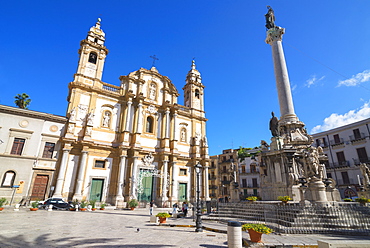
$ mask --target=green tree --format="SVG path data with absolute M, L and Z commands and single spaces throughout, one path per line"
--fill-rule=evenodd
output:
M 246 148 L 240 147 L 238 151 L 238 158 L 239 158 L 241 162 L 247 157 L 251 157 L 256 155 L 262 151 L 257 151 L 251 152 L 252 148 Z M 256 149 L 255 147 L 254 149 Z
M 30 98 L 29 100 L 29 96 L 25 93 L 21 93 L 23 94 L 17 94 L 17 96 L 15 96 L 15 102 L 16 106 L 18 106 L 20 108 L 25 109 L 29 109 L 26 107 L 30 104 L 31 100 Z

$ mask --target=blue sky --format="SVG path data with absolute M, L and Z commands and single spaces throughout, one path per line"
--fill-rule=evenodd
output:
M 14 106 L 14 96 L 23 92 L 29 94 L 32 101 L 28 109 L 60 115 L 66 115 L 68 85 L 77 69 L 79 42 L 85 38 L 90 27 L 94 25 L 99 16 L 102 20 L 102 28 L 106 34 L 106 45 L 110 52 L 106 60 L 103 81 L 119 86 L 118 78 L 142 67 L 149 69 L 153 63 L 150 56 L 155 54 L 160 60 L 155 63 L 159 72 L 170 78 L 180 92 L 179 103 L 183 104 L 182 88 L 193 57 L 196 61 L 197 69 L 201 72 L 205 89 L 205 104 L 207 121 L 207 133 L 211 155 L 220 154 L 223 149 L 258 146 L 261 140 L 270 141 L 271 136 L 268 126 L 271 110 L 280 116 L 272 62 L 271 47 L 264 42 L 266 33 L 264 15 L 267 11 L 266 5 L 271 5 L 275 12 L 276 24 L 286 29 L 283 39 L 283 43 L 293 95 L 295 111 L 300 120 L 304 122 L 309 133 L 318 132 L 351 122 L 370 117 L 370 51 L 369 47 L 370 1 L 317 1 L 284 1 L 220 0 L 176 1 L 172 0 L 152 1 L 41 1 L 14 1 L 2 2 L 0 12 L 2 19 L 1 31 L 0 82 L 0 104 Z

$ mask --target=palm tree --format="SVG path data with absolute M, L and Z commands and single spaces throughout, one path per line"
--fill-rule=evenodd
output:
M 30 98 L 29 100 L 29 96 L 25 93 L 21 93 L 23 94 L 17 94 L 17 96 L 15 96 L 15 102 L 16 106 L 18 106 L 20 108 L 25 109 L 29 109 L 26 107 L 30 104 L 31 100 Z

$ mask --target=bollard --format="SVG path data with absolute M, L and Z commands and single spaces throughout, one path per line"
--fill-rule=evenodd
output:
M 52 210 L 53 206 L 51 203 L 48 207 L 48 210 L 46 211 L 54 211 Z
M 15 204 L 14 212 L 15 211 L 19 211 L 20 204 Z
M 242 248 L 242 236 L 241 223 L 239 222 L 234 221 L 230 221 L 228 222 L 227 233 L 227 238 L 228 248 Z

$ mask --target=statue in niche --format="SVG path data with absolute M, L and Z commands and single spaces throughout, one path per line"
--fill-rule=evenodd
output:
M 274 28 L 276 27 L 275 22 L 275 17 L 273 9 L 269 6 L 267 6 L 268 10 L 267 14 L 265 14 L 266 23 L 265 27 L 268 29 Z
M 103 118 L 103 127 L 109 127 L 110 121 L 110 115 L 111 115 L 109 111 L 105 111 Z
M 145 155 L 142 159 L 142 163 L 143 161 L 144 166 L 151 166 L 154 160 L 154 158 L 152 154 L 152 153 L 147 154 L 149 155 Z
M 87 124 L 89 125 L 93 125 L 93 120 L 94 116 L 93 112 L 91 112 L 87 114 Z
M 364 185 L 366 185 L 366 186 L 370 184 L 369 178 L 370 176 L 370 169 L 368 165 L 365 164 L 367 163 L 362 163 L 361 162 L 360 167 L 364 180 Z
M 278 124 L 279 122 L 278 118 L 275 115 L 274 117 L 274 112 L 271 112 L 272 116 L 270 120 L 269 127 L 270 130 L 273 137 L 279 136 Z
M 72 109 L 70 113 L 70 119 L 69 117 L 70 121 L 75 121 L 76 117 L 76 111 L 75 107 L 73 108 Z
M 203 147 L 207 147 L 208 145 L 207 137 L 205 136 L 204 135 L 203 142 Z
M 182 142 L 186 142 L 186 130 L 183 128 L 181 131 L 180 137 L 180 141 Z
M 156 84 L 152 83 L 150 84 L 149 95 L 149 99 L 154 100 L 155 100 L 156 96 Z

